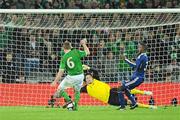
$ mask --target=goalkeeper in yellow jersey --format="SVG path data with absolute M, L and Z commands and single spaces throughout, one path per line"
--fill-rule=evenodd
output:
M 99 78 L 98 71 L 86 65 L 83 65 L 83 69 L 88 71 L 85 76 L 85 83 L 86 83 L 81 89 L 81 93 L 88 93 L 88 95 L 101 101 L 104 103 L 108 103 L 110 105 L 118 106 L 120 105 L 118 95 L 118 88 L 109 88 L 111 87 L 107 84 L 103 82 L 99 81 L 100 80 Z M 152 95 L 152 92 L 148 91 L 143 91 L 135 89 L 132 89 L 131 92 L 131 94 L 137 94 L 148 95 Z M 152 109 L 156 108 L 156 106 L 141 104 L 142 103 L 138 103 L 139 108 L 140 107 L 147 108 L 152 108 Z M 126 101 L 126 104 L 130 104 L 130 102 L 128 101 Z

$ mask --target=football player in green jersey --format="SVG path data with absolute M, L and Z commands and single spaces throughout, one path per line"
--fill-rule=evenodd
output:
M 54 98 L 59 97 L 64 97 L 65 101 L 67 101 L 67 103 L 63 106 L 64 108 L 68 105 L 73 103 L 69 97 L 69 96 L 65 91 L 66 88 L 70 87 L 74 88 L 75 93 L 74 96 L 74 105 L 73 110 L 77 110 L 78 104 L 80 97 L 80 90 L 82 86 L 84 78 L 84 76 L 81 59 L 82 58 L 90 54 L 89 48 L 87 47 L 86 43 L 86 39 L 84 39 L 80 41 L 80 44 L 83 46 L 84 50 L 85 51 L 82 51 L 72 48 L 71 43 L 67 41 L 64 42 L 63 47 L 65 53 L 61 60 L 60 65 L 59 72 L 58 72 L 56 77 L 54 81 L 53 81 L 51 85 L 54 86 L 56 85 L 61 78 L 65 70 L 67 73 L 67 75 L 62 81 L 58 87 L 58 88 L 55 94 L 54 93 Z

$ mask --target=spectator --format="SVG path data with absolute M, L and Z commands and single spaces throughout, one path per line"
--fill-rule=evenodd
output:
M 175 82 L 180 80 L 180 71 L 179 73 L 180 69 L 180 65 L 177 61 L 176 59 L 178 58 L 173 58 L 171 64 L 168 65 L 166 69 L 166 82 L 172 82 L 170 81 Z
M 25 0 L 17 0 L 16 4 L 16 8 L 19 9 L 26 9 L 26 5 Z
M 178 50 L 177 51 L 177 62 L 180 62 L 180 29 L 178 27 L 175 38 L 174 42 L 175 40 L 174 49 Z
M 15 66 L 13 52 L 10 51 L 12 50 L 7 50 L 9 51 L 5 52 L 5 56 L 3 61 L 2 72 L 3 73 L 2 78 L 2 82 L 9 83 L 14 83 L 16 78 L 16 74 L 15 70 L 16 64 Z
M 53 32 L 51 36 L 50 36 L 52 43 L 53 49 L 53 53 L 54 51 L 56 55 L 58 55 L 58 51 L 59 45 L 61 41 L 59 41 L 60 37 L 60 35 L 59 37 L 60 33 L 59 30 L 53 30 Z
M 122 33 L 119 32 L 121 31 L 114 31 L 115 33 L 115 38 L 116 40 L 114 44 L 115 47 L 113 51 L 115 56 L 118 58 L 119 58 L 120 51 L 120 47 L 118 47 L 122 44 L 124 44 L 124 40 L 122 40 L 123 38 L 122 37 Z
M 137 43 L 143 40 L 143 38 L 141 34 L 141 32 L 138 28 L 135 32 L 136 33 L 132 36 L 135 36 L 130 38 L 130 39 L 134 38 L 134 39 Z M 129 37 L 130 37 L 130 36 L 129 35 Z M 128 39 L 129 41 L 129 38 Z
M 173 0 L 172 2 L 173 8 L 180 8 L 180 1 L 178 0 Z
M 18 16 L 17 15 L 14 15 L 10 16 L 11 18 L 9 23 L 6 24 L 10 27 L 13 27 L 15 24 L 16 26 L 16 24 L 18 21 Z
M 92 36 L 92 42 L 91 40 L 92 44 L 97 45 L 99 41 L 99 37 L 95 32 Z
M 55 76 L 59 69 L 59 64 L 58 66 L 59 60 L 59 56 L 56 56 L 56 54 L 52 53 L 49 57 L 47 61 L 44 61 L 48 64 L 45 64 L 43 69 L 48 69 L 44 71 L 46 71 L 51 72 L 53 77 L 54 76 Z
M 8 35 L 5 30 L 5 27 L 4 26 L 0 26 L 0 49 L 2 50 L 7 47 L 8 43 Z
M 153 0 L 149 0 L 147 1 L 145 6 L 148 8 L 153 8 L 154 7 L 153 4 Z
M 25 80 L 24 72 L 20 71 L 20 73 L 16 80 L 16 83 L 26 83 L 26 78 Z
M 129 66 L 124 60 L 120 59 L 119 64 L 119 69 L 118 80 L 122 80 L 120 81 L 125 80 L 129 80 L 131 75 L 131 68 Z M 120 54 L 122 54 L 126 56 L 128 55 L 127 52 L 126 48 L 125 50 L 125 46 L 122 42 L 120 45 Z
M 100 40 L 97 50 L 97 59 L 100 61 L 102 61 L 104 58 L 108 50 L 107 49 L 105 46 L 105 44 L 104 40 Z
M 124 2 L 122 2 L 121 1 L 120 6 L 119 8 L 124 9 L 126 9 L 126 6 Z
M 112 51 L 108 51 L 108 52 L 103 61 L 102 61 L 104 68 L 104 72 L 102 73 L 104 77 L 105 76 L 104 80 L 106 81 L 110 81 L 114 80 L 117 81 L 118 79 L 118 61 L 116 60 Z
M 173 49 L 170 55 L 172 61 L 173 60 L 174 62 L 174 59 L 176 63 L 177 59 L 177 53 L 176 49 Z
M 145 0 L 135 0 L 135 3 L 134 1 L 135 8 L 146 8 L 145 4 Z
M 152 60 L 152 67 L 153 75 L 152 75 L 154 79 L 153 78 L 153 82 L 156 82 L 163 81 L 163 78 L 162 69 L 159 63 L 159 62 L 154 60 L 153 62 Z
M 53 0 L 52 5 L 54 9 L 65 9 L 66 7 L 66 2 L 63 0 Z
M 51 48 L 53 48 L 52 44 L 53 46 L 52 41 L 51 43 L 49 36 L 50 36 L 49 32 L 51 31 L 46 31 L 46 35 L 45 33 L 42 43 L 40 43 L 41 48 L 42 46 L 40 58 L 41 66 L 41 71 L 47 71 L 45 72 L 49 71 L 49 67 L 48 69 L 49 64 L 49 60 L 54 60 L 55 58 L 51 56 L 55 54 L 53 54 L 53 49 Z
M 85 7 L 82 2 L 81 0 L 75 0 L 75 6 L 80 9 L 84 9 Z
M 128 33 L 126 33 L 125 40 L 125 47 L 127 48 L 125 48 L 127 55 L 127 57 L 130 59 L 132 59 L 136 56 L 134 56 L 136 52 L 136 45 L 135 40 L 132 40 L 132 36 Z M 138 36 L 138 38 L 139 38 L 139 37 Z M 136 39 L 136 38 L 135 37 L 135 39 Z
M 41 47 L 39 43 L 36 41 L 36 37 L 34 33 L 31 33 L 29 40 L 30 40 L 26 45 L 26 56 L 25 69 L 25 73 L 26 77 L 29 77 L 30 73 L 33 69 L 37 71 L 39 70 L 40 60 L 40 47 Z
M 164 7 L 169 8 L 173 8 L 173 6 L 172 1 L 167 1 L 166 4 L 166 6 Z
M 106 3 L 104 8 L 106 9 L 110 9 L 110 4 L 108 3 Z
M 102 60 L 103 61 L 105 57 L 107 52 L 107 47 L 106 49 L 104 40 L 100 40 L 97 46 L 98 47 L 94 47 L 97 48 L 93 50 L 96 52 L 96 55 L 92 56 L 93 59 L 90 61 L 93 61 L 88 63 L 92 63 L 92 66 L 95 67 L 99 68 L 101 73 L 103 72 L 103 66 L 104 68 L 103 64 Z
M 27 43 L 27 30 L 26 28 L 22 29 L 20 29 L 16 28 L 15 30 L 14 28 L 13 36 L 13 40 L 15 40 L 14 42 L 15 44 L 13 48 L 15 61 L 14 61 L 16 65 L 16 73 L 18 77 L 17 77 L 16 81 L 22 82 L 25 81 L 24 70 L 25 57 L 25 53 L 24 51 L 26 47 L 25 46 Z
M 106 42 L 106 45 L 107 49 L 113 52 L 117 51 L 116 50 L 116 44 L 115 35 L 111 33 L 110 35 L 109 33 L 109 37 L 108 40 L 110 40 Z
M 92 0 L 94 1 L 90 2 L 90 6 L 92 6 L 89 8 L 94 9 L 98 9 L 99 7 L 99 2 L 98 4 L 97 0 Z
M 132 9 L 133 8 L 172 8 L 179 8 L 180 4 L 180 2 L 177 0 L 167 1 L 169 0 L 122 0 L 124 1 L 116 0 L 31 0 L 24 2 L 24 0 L 17 0 L 14 2 L 15 0 L 2 0 L 2 2 L 0 2 L 0 8 L 9 9 L 16 9 L 23 8 L 28 9 L 32 8 L 39 9 L 51 9 L 49 8 L 60 9 L 97 9 L 101 8 L 102 9 L 112 9 L 110 8 L 116 9 L 121 8 L 123 9 L 128 8 Z
M 25 2 L 26 6 L 25 10 L 26 9 L 35 9 L 34 6 L 35 8 L 34 3 L 35 5 L 35 0 L 33 0 L 33 2 L 29 0 Z
M 164 35 L 164 36 L 161 41 L 160 44 L 160 55 L 161 55 L 160 59 L 163 65 L 164 64 L 168 64 L 170 60 L 169 57 L 169 55 L 171 43 L 169 35 L 165 34 Z
M 12 2 L 11 5 L 10 9 L 17 9 L 16 6 L 16 2 Z
M 134 4 L 134 0 L 128 0 L 126 7 L 131 9 L 135 7 Z
M 10 9 L 11 7 L 10 3 L 12 3 L 10 1 L 6 0 L 2 0 L 0 3 L 0 8 L 3 9 Z
M 44 9 L 52 9 L 52 0 L 50 0 L 43 2 L 42 5 Z
M 50 34 L 46 33 L 43 40 L 44 44 L 47 49 L 47 54 L 49 57 L 52 53 L 52 44 L 50 40 L 49 35 Z
M 161 0 L 154 0 L 154 8 L 162 8 L 162 5 Z
M 110 4 L 111 8 L 116 9 L 119 7 L 119 2 L 121 1 L 117 0 L 111 0 Z
M 37 9 L 42 9 L 43 8 L 42 4 L 42 0 L 35 0 L 34 8 Z
M 74 0 L 71 0 L 71 2 L 69 2 L 69 4 L 67 8 L 68 9 L 79 9 L 75 4 Z
M 156 40 L 155 35 L 153 31 L 150 31 L 148 34 L 146 41 L 147 41 L 147 47 L 148 45 L 147 50 L 148 53 L 149 51 L 149 55 L 150 61 L 156 60 L 155 59 L 156 53 L 155 48 L 156 44 Z

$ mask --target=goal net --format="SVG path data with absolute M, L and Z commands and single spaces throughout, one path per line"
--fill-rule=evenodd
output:
M 123 53 L 129 60 L 135 60 L 137 56 L 137 46 L 138 42 L 143 41 L 148 45 L 147 54 L 149 59 L 149 63 L 144 83 L 137 88 L 141 90 L 152 91 L 153 95 L 149 96 L 141 95 L 137 95 L 137 101 L 148 105 L 153 99 L 156 105 L 171 105 L 172 99 L 176 99 L 180 101 L 180 58 L 180 13 L 179 9 L 172 9 L 143 10 L 139 10 L 33 10 L 35 11 L 27 10 L 23 11 L 19 10 L 4 10 L 0 11 L 0 84 L 0 106 L 31 106 L 38 105 L 43 106 L 47 105 L 50 98 L 56 90 L 57 87 L 51 87 L 49 83 L 53 81 L 59 68 L 59 64 L 62 56 L 64 53 L 62 47 L 63 42 L 67 40 L 71 42 L 73 47 L 82 50 L 80 43 L 81 39 L 86 38 L 88 47 L 90 48 L 91 55 L 83 59 L 83 63 L 98 70 L 101 81 L 105 82 L 111 86 L 111 88 L 118 87 L 121 81 L 130 79 L 133 69 L 118 56 Z M 108 105 L 82 92 L 80 103 L 82 105 Z M 64 101 L 61 99 L 56 103 L 62 105 Z M 72 89 L 68 89 L 68 93 L 72 96 Z

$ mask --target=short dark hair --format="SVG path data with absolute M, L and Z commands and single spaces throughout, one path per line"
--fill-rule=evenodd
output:
M 71 43 L 69 41 L 65 41 L 63 45 L 63 48 L 67 50 L 73 49 L 72 48 Z
M 89 72 L 85 73 L 84 83 L 85 81 L 86 83 L 86 76 L 89 75 L 93 77 L 92 73 Z
M 93 76 L 92 73 L 88 72 L 84 75 L 86 76 L 89 75 Z
M 146 51 L 147 47 L 147 46 L 145 42 L 142 41 L 138 43 L 143 46 Z

